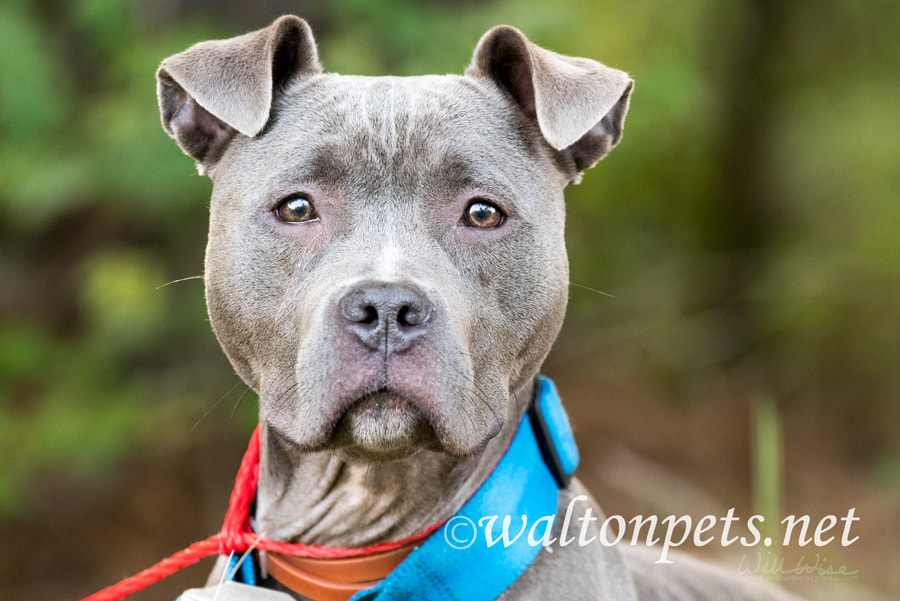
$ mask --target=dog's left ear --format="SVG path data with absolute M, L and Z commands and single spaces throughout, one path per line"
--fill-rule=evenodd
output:
M 607 67 L 593 60 L 559 55 L 531 43 L 522 32 L 512 26 L 497 26 L 488 31 L 479 42 L 466 75 L 490 78 L 510 95 L 524 113 L 537 124 L 546 141 L 570 160 L 574 171 L 580 172 L 592 166 L 620 141 L 634 81 L 624 72 Z

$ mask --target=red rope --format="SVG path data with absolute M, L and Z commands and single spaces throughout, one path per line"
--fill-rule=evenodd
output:
M 345 548 L 303 545 L 273 541 L 251 531 L 249 520 L 249 509 L 256 495 L 259 474 L 260 426 L 253 433 L 237 474 L 229 505 L 221 531 L 205 540 L 199 541 L 135 575 L 83 599 L 82 601 L 118 601 L 153 584 L 190 565 L 213 554 L 243 553 L 251 548 L 276 552 L 287 555 L 321 558 L 337 558 L 364 555 L 395 549 L 425 537 L 442 526 L 442 521 L 421 532 L 399 541 L 381 543 L 361 548 Z

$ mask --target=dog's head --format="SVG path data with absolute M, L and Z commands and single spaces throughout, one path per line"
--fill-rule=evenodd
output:
M 422 447 L 464 456 L 479 452 L 507 420 L 518 419 L 528 400 L 515 397 L 539 368 L 560 328 L 566 305 L 569 277 L 565 250 L 563 189 L 619 142 L 632 84 L 626 74 L 586 59 L 561 56 L 533 45 L 516 28 L 500 26 L 485 33 L 464 76 L 358 77 L 322 73 L 311 31 L 303 20 L 288 15 L 261 30 L 224 41 L 203 42 L 165 60 L 158 71 L 159 100 L 164 128 L 214 181 L 205 275 L 208 305 L 213 328 L 237 372 L 260 394 L 261 418 L 288 445 L 303 452 L 333 448 L 346 457 L 385 459 L 402 457 Z

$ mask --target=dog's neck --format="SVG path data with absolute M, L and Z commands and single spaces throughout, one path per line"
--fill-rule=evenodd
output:
M 460 459 L 443 453 L 423 450 L 403 460 L 377 463 L 343 461 L 332 451 L 292 455 L 269 429 L 263 428 L 256 513 L 261 533 L 274 540 L 338 547 L 362 547 L 381 542 L 402 540 L 452 516 L 471 496 L 486 479 L 505 451 L 516 430 L 519 416 L 511 415 L 499 433 L 487 445 L 482 453 L 472 459 Z M 519 398 L 531 398 L 531 383 L 515 395 Z M 519 403 L 512 402 L 507 406 L 514 407 Z

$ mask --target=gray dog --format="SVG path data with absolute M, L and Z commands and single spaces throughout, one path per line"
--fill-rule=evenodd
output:
M 559 55 L 536 46 L 514 27 L 498 26 L 484 35 L 464 76 L 358 77 L 322 73 L 311 31 L 303 20 L 286 15 L 264 29 L 228 40 L 203 42 L 165 60 L 157 73 L 163 128 L 214 182 L 205 275 L 209 314 L 216 335 L 239 375 L 259 394 L 262 449 L 256 516 L 259 530 L 271 539 L 337 547 L 359 547 L 403 539 L 453 515 L 473 495 L 506 451 L 534 393 L 534 379 L 561 326 L 567 302 L 568 271 L 564 237 L 564 189 L 619 143 L 633 83 L 626 74 L 590 60 Z M 778 590 L 735 578 L 682 556 L 671 567 L 654 564 L 658 554 L 625 547 L 573 545 L 542 550 L 500 599 L 712 599 L 789 599 Z M 576 507 L 600 512 L 576 479 L 556 492 L 560 517 L 576 496 Z

